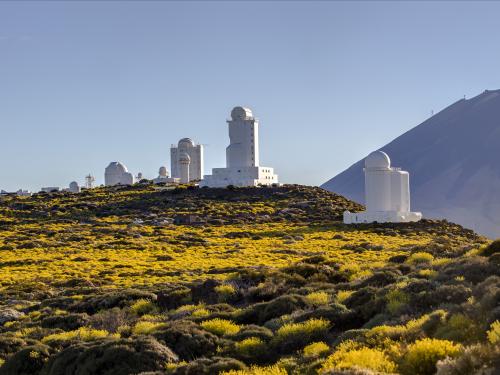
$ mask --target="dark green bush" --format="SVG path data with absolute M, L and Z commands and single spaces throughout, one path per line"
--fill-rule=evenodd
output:
M 85 314 L 76 314 L 60 315 L 52 316 L 44 318 L 41 322 L 41 326 L 44 328 L 59 328 L 65 331 L 71 331 L 86 325 L 89 321 L 89 315 Z
M 49 352 L 50 348 L 39 343 L 38 345 L 30 346 L 24 348 L 16 353 L 7 360 L 4 365 L 0 367 L 0 375 L 29 375 L 38 374 L 43 367 L 50 354 Z
M 186 365 L 178 367 L 173 373 L 175 375 L 208 375 L 219 374 L 220 372 L 234 370 L 244 370 L 247 368 L 244 363 L 232 358 L 217 357 L 213 357 L 209 359 L 205 358 L 198 359 L 189 363 Z
M 164 369 L 165 363 L 178 361 L 177 354 L 151 337 L 141 337 L 133 339 L 106 340 L 90 342 L 81 342 L 67 348 L 50 358 L 39 375 L 90 374 L 115 375 L 134 374 L 146 371 L 155 371 Z
M 181 359 L 189 361 L 199 357 L 208 357 L 215 354 L 218 346 L 222 345 L 223 340 L 211 333 L 204 330 L 194 322 L 184 320 L 180 320 L 172 323 L 154 334 L 155 338 L 166 345 L 174 349 Z
M 481 251 L 481 255 L 486 256 L 490 256 L 497 253 L 500 253 L 500 239 L 497 239 L 491 243 L 485 248 Z

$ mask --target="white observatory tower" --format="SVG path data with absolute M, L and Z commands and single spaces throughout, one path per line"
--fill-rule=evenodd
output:
M 181 183 L 187 183 L 191 181 L 198 181 L 202 179 L 204 166 L 203 149 L 203 145 L 194 143 L 192 139 L 188 138 L 184 138 L 179 141 L 177 146 L 172 145 L 170 150 L 171 156 L 171 169 L 173 178 L 180 178 Z M 182 177 L 182 173 L 185 172 L 187 167 L 187 176 Z
M 374 151 L 365 160 L 365 195 L 366 211 L 359 213 L 344 212 L 344 223 L 349 224 L 355 223 L 390 222 L 410 222 L 419 221 L 422 217 L 421 212 L 410 212 L 410 198 L 409 173 L 398 168 L 392 168 L 390 164 L 390 159 L 388 155 L 381 151 Z
M 229 133 L 230 143 L 226 150 L 226 168 L 214 168 L 211 175 L 206 175 L 199 186 L 218 187 L 226 187 L 230 185 L 242 187 L 247 186 L 270 185 L 278 183 L 278 177 L 274 172 L 273 168 L 259 166 L 259 141 L 258 132 L 259 124 L 257 119 L 253 117 L 252 111 L 248 108 L 242 107 L 234 107 L 231 113 L 231 119 L 227 120 Z

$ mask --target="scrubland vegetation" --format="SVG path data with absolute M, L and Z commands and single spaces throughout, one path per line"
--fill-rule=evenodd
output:
M 32 197 L 0 197 L 0 374 L 224 374 L 228 375 L 343 374 L 494 374 L 500 372 L 500 242 L 490 242 L 471 231 L 445 221 L 427 221 L 410 224 L 345 226 L 340 222 L 343 210 L 359 211 L 362 206 L 317 188 L 290 186 L 271 188 L 223 189 L 166 188 L 142 184 L 131 187 L 100 188 L 78 194 L 65 193 L 39 194 Z M 196 225 L 172 224 L 178 215 L 196 215 Z

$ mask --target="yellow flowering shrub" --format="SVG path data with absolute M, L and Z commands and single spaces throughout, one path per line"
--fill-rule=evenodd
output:
M 206 330 L 210 332 L 220 336 L 225 335 L 234 335 L 240 331 L 240 326 L 229 320 L 216 318 L 214 319 L 208 320 L 201 323 L 201 326 Z

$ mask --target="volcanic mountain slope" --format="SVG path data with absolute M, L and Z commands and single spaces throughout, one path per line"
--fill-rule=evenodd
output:
M 205 189 L 183 186 L 172 189 L 143 183 L 130 187 L 96 188 L 77 194 L 63 192 L 22 197 L 0 196 L 0 375 L 135 374 L 175 375 L 214 374 L 234 375 L 363 374 L 401 373 L 407 375 L 497 374 L 500 367 L 500 241 L 491 243 L 472 231 L 446 221 L 423 220 L 417 223 L 350 225 L 341 223 L 342 211 L 363 209 L 360 205 L 317 187 L 293 186 L 261 188 Z
M 422 211 L 425 217 L 446 218 L 493 238 L 500 237 L 500 90 L 487 91 L 471 99 L 458 101 L 394 140 L 380 149 L 389 154 L 393 165 L 409 171 L 412 197 L 412 211 Z M 322 187 L 330 191 L 334 191 L 358 202 L 364 202 L 364 190 L 363 161 L 359 161 L 346 170 L 325 183 Z

